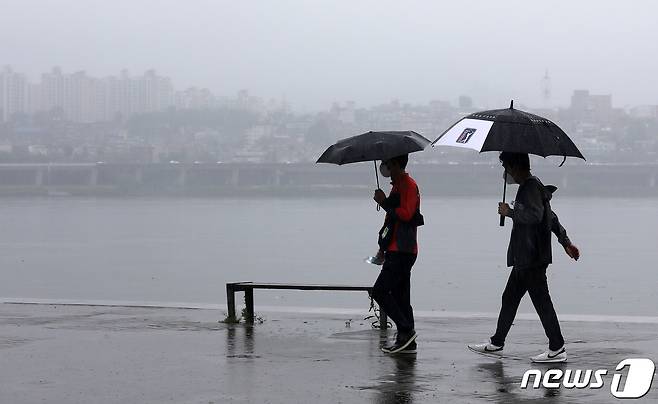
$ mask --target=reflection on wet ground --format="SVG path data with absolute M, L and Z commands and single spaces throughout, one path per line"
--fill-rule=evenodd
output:
M 396 356 L 391 356 L 390 361 L 393 366 L 392 372 L 385 375 L 379 380 L 380 384 L 374 388 L 377 392 L 373 400 L 374 403 L 381 404 L 404 403 L 412 403 L 414 394 L 419 389 L 416 385 L 416 376 L 415 372 L 416 366 L 416 355 L 400 355 Z
M 226 328 L 227 342 L 226 349 L 227 353 L 226 358 L 232 358 L 248 359 L 251 358 L 260 358 L 260 356 L 254 354 L 254 336 L 255 330 L 253 326 L 245 325 L 247 326 L 234 326 Z M 239 338 L 235 336 L 238 332 L 241 334 Z
M 549 389 L 541 387 L 530 395 L 524 391 L 519 389 L 521 377 L 506 374 L 505 359 L 489 362 L 491 363 L 480 363 L 475 366 L 475 371 L 482 374 L 478 378 L 489 382 L 485 382 L 493 385 L 489 392 L 480 394 L 480 397 L 490 402 L 500 403 L 521 402 L 532 398 L 536 401 L 544 403 L 552 403 L 569 402 L 560 399 L 561 389 Z M 567 364 L 561 363 L 554 364 L 549 367 L 540 365 L 536 368 L 566 369 Z M 508 374 L 511 369 L 507 370 Z
M 486 402 L 587 403 L 614 402 L 610 392 L 610 378 L 602 389 L 520 389 L 523 373 L 529 369 L 609 369 L 611 374 L 620 360 L 630 357 L 649 357 L 658 363 L 658 350 L 655 345 L 658 324 L 579 323 L 563 322 L 570 362 L 556 366 L 534 366 L 527 358 L 545 348 L 546 342 L 539 321 L 517 321 L 510 334 L 506 348 L 511 358 L 496 360 L 471 353 L 464 347 L 467 342 L 484 340 L 494 325 L 492 319 L 417 319 L 418 353 L 414 355 L 385 355 L 379 347 L 394 336 L 394 331 L 370 329 L 369 323 L 354 321 L 347 328 L 345 316 L 280 313 L 265 315 L 265 322 L 254 326 L 218 323 L 223 314 L 211 310 L 0 305 L 0 347 L 4 365 L 0 371 L 0 387 L 4 401 L 18 404 L 37 402 L 175 402 L 198 403 L 261 402 L 283 403 L 300 402 L 317 404 L 327 402 L 358 403 L 469 403 Z M 658 385 L 645 396 L 645 402 L 658 401 Z

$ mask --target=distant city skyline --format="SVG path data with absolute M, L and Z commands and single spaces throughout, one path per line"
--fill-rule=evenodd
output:
M 563 90 L 557 98 L 553 86 L 553 77 L 549 69 L 538 70 L 534 85 L 537 95 L 526 99 L 522 97 L 502 96 L 494 97 L 501 100 L 501 103 L 495 104 L 489 101 L 490 97 L 481 97 L 465 92 L 454 95 L 446 96 L 439 93 L 426 99 L 419 99 L 405 98 L 401 95 L 392 94 L 387 98 L 368 103 L 357 100 L 347 95 L 333 99 L 325 105 L 308 105 L 288 99 L 285 92 L 278 95 L 268 95 L 265 91 L 261 92 L 254 86 L 247 85 L 230 92 L 222 92 L 212 88 L 212 84 L 200 82 L 202 77 L 198 80 L 184 81 L 164 71 L 164 77 L 179 91 L 194 89 L 205 91 L 205 96 L 211 95 L 216 98 L 224 98 L 233 96 L 239 92 L 247 92 L 264 99 L 280 101 L 290 105 L 298 112 L 319 112 L 329 109 L 335 103 L 353 102 L 360 107 L 368 108 L 394 101 L 418 105 L 428 104 L 433 101 L 447 101 L 457 106 L 460 97 L 465 96 L 470 97 L 476 105 L 486 108 L 498 108 L 502 104 L 508 104 L 510 99 L 515 99 L 518 103 L 534 108 L 559 108 L 568 106 L 573 92 L 579 90 L 587 90 L 606 95 L 615 95 L 611 92 L 594 90 L 584 85 Z M 19 68 L 14 64 L 10 63 L 0 67 L 3 69 L 10 68 L 13 72 L 21 74 L 28 83 L 32 83 L 57 69 L 67 74 L 82 73 L 94 78 L 103 79 L 127 75 L 133 77 L 149 72 L 162 73 L 163 69 L 151 66 L 142 69 L 123 67 L 115 71 L 93 71 L 83 66 L 76 68 L 61 65 L 51 64 L 42 69 L 35 69 Z M 622 105 L 617 101 L 614 106 L 620 108 L 627 108 L 646 105 L 658 105 L 658 97 L 655 103 L 626 103 Z
M 68 119 L 77 122 L 98 122 L 127 118 L 136 114 L 160 111 L 170 107 L 182 109 L 202 109 L 215 108 L 226 104 L 235 94 L 216 94 L 204 86 L 175 87 L 176 80 L 167 75 L 160 75 L 156 69 L 151 68 L 140 74 L 134 75 L 127 68 L 111 75 L 97 77 L 88 73 L 86 69 L 68 71 L 57 65 L 33 77 L 27 73 L 15 70 L 10 64 L 0 68 L 0 121 L 7 122 L 14 113 L 31 114 L 50 111 L 56 107 L 61 108 Z M 415 105 L 428 105 L 437 101 L 459 106 L 467 98 L 469 106 L 485 108 L 482 101 L 466 93 L 454 99 L 442 99 L 437 96 L 423 104 L 415 103 L 395 97 L 378 104 L 364 105 L 348 99 L 337 100 L 323 110 L 330 110 L 334 105 L 348 104 L 360 108 L 368 108 L 393 102 Z M 532 109 L 543 109 L 565 108 L 574 103 L 574 95 L 591 92 L 585 88 L 574 88 L 568 101 L 561 105 L 550 104 L 552 88 L 550 75 L 547 69 L 539 82 L 543 95 L 543 100 L 537 104 L 529 104 L 523 100 L 516 99 L 517 104 Z M 265 103 L 259 94 L 243 89 L 237 92 L 237 98 L 249 98 L 251 103 Z M 610 108 L 614 107 L 613 94 L 592 95 L 597 102 L 603 102 Z M 279 105 L 289 105 L 285 99 L 269 101 Z M 639 104 L 625 107 L 633 109 L 656 105 Z M 310 112 L 302 108 L 292 108 L 299 113 Z
M 436 137 L 463 115 L 485 108 L 479 99 L 466 94 L 454 99 L 437 99 L 422 104 L 396 99 L 370 106 L 353 101 L 335 102 L 320 112 L 308 113 L 292 108 L 284 102 L 269 100 L 243 90 L 229 96 L 215 94 L 202 87 L 182 88 L 174 84 L 175 80 L 152 69 L 135 75 L 124 70 L 112 76 L 96 77 L 83 71 L 69 72 L 61 68 L 54 68 L 40 75 L 38 81 L 29 80 L 26 74 L 5 67 L 0 69 L 0 162 L 200 162 L 292 163 L 314 161 L 324 148 L 337 139 L 371 130 L 414 130 L 428 137 Z M 555 121 L 575 140 L 590 162 L 655 162 L 658 155 L 658 105 L 646 105 L 623 109 L 614 106 L 612 94 L 574 88 L 566 105 L 556 108 L 530 104 L 516 98 L 515 107 L 537 113 Z M 455 162 L 471 159 L 454 151 L 442 151 L 443 157 Z M 550 76 L 543 74 L 544 93 L 551 93 Z M 431 162 L 435 155 L 419 156 L 419 161 Z

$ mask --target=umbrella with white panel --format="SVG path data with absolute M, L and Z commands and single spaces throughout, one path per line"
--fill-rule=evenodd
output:
M 493 151 L 535 154 L 542 157 L 553 156 L 564 156 L 563 164 L 567 157 L 575 157 L 585 159 L 574 143 L 558 125 L 543 117 L 513 108 L 513 100 L 509 108 L 477 112 L 464 117 L 449 128 L 432 143 L 433 146 L 447 146 L 472 149 L 480 152 Z M 506 184 L 504 181 L 503 202 L 505 202 Z M 504 217 L 501 216 L 500 225 L 504 226 Z

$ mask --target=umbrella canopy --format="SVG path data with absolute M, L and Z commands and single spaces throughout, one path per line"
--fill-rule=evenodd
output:
M 469 115 L 457 122 L 436 139 L 432 144 L 442 146 L 450 146 L 474 149 L 479 152 L 492 151 L 499 151 L 534 154 L 544 157 L 551 156 L 576 157 L 584 160 L 585 158 L 565 132 L 554 123 L 546 118 L 513 108 L 513 101 L 510 108 L 478 112 Z
M 371 131 L 363 134 L 343 139 L 328 148 L 318 159 L 316 163 L 331 163 L 340 165 L 364 161 L 387 160 L 394 157 L 414 152 L 421 151 L 431 143 L 428 139 L 417 133 L 412 131 L 387 131 L 375 132 Z
M 535 154 L 543 157 L 554 156 L 564 156 L 563 165 L 567 157 L 575 157 L 585 159 L 573 142 L 556 124 L 546 118 L 513 108 L 513 100 L 509 108 L 477 112 L 467 116 L 454 124 L 433 142 L 432 146 L 449 146 L 473 149 L 479 152 L 494 151 Z M 505 203 L 506 189 L 506 183 L 504 179 L 502 202 Z M 505 217 L 501 215 L 500 220 L 500 226 L 504 226 Z

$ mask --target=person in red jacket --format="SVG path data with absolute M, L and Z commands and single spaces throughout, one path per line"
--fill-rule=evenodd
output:
M 384 257 L 383 266 L 373 288 L 372 295 L 379 305 L 395 323 L 398 331 L 395 342 L 391 345 L 382 347 L 384 353 L 415 353 L 417 347 L 413 311 L 410 301 L 410 286 L 411 270 L 416 260 L 418 252 L 417 237 L 417 227 L 424 224 L 423 216 L 420 212 L 420 195 L 418 186 L 405 170 L 409 156 L 405 154 L 382 162 L 380 169 L 385 176 L 390 173 L 392 188 L 388 196 L 380 189 L 376 190 L 373 198 L 383 209 L 386 213 L 384 224 L 379 233 L 380 254 Z

